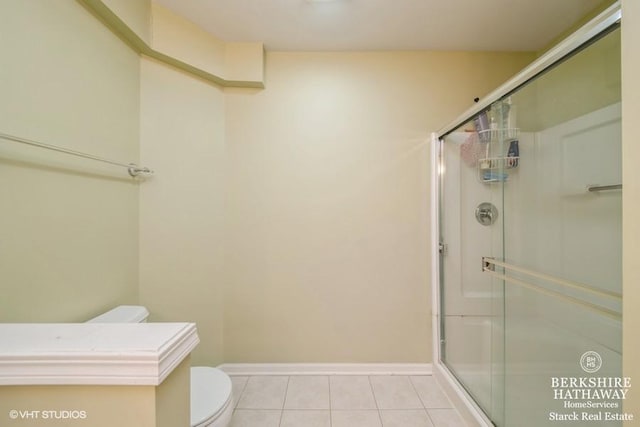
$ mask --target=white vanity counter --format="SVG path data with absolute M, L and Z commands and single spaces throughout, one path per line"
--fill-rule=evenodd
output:
M 91 323 L 35 324 L 0 324 L 0 385 L 159 385 L 191 352 L 199 342 L 195 323 Z

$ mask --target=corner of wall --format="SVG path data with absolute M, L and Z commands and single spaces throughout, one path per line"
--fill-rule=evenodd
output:
M 249 81 L 264 82 L 264 47 L 262 43 L 226 43 L 225 56 L 225 65 L 224 74 L 227 80 L 234 81 Z
M 112 11 L 141 39 L 149 45 L 151 37 L 150 18 L 152 4 L 150 0 L 103 0 L 103 3 Z
M 226 82 L 243 86 L 242 82 L 254 82 L 263 83 L 264 73 L 264 51 L 262 43 L 236 42 L 225 42 L 208 33 L 195 24 L 154 2 L 151 9 L 152 17 L 152 33 L 151 48 L 160 53 L 218 77 Z
M 635 0 L 622 0 L 622 29 L 622 120 L 623 198 L 623 327 L 623 375 L 632 379 L 635 389 L 624 403 L 624 412 L 634 412 L 636 419 L 624 422 L 625 426 L 636 425 L 640 412 L 640 394 L 636 381 L 640 381 L 640 341 L 638 337 L 637 326 L 640 321 L 640 289 L 638 285 L 640 278 L 640 269 L 636 263 L 640 254 L 640 246 L 638 239 L 640 228 L 637 220 L 640 213 L 640 173 L 637 165 L 640 160 L 640 147 L 637 142 L 636 118 L 640 112 L 640 84 L 637 77 L 640 72 L 640 53 L 637 48 L 637 41 L 640 34 L 640 3 Z
M 170 57 L 225 79 L 224 61 L 225 57 L 225 43 L 212 36 L 193 23 L 157 3 L 153 3 L 151 10 L 152 16 L 152 32 L 153 36 L 150 45 L 152 49 Z
M 262 43 L 228 43 L 218 39 L 187 19 L 156 3 L 151 3 L 147 0 L 137 0 L 130 2 L 123 0 L 77 0 L 137 52 L 179 69 L 216 85 L 224 87 L 264 88 L 264 53 Z

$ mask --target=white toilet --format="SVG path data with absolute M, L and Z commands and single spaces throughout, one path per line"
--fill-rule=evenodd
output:
M 190 373 L 191 407 L 191 427 L 227 427 L 231 420 L 233 409 L 232 384 L 228 375 L 219 369 L 211 367 L 191 367 Z M 149 312 L 144 306 L 128 306 L 122 305 L 88 321 L 96 323 L 135 323 L 146 322 Z

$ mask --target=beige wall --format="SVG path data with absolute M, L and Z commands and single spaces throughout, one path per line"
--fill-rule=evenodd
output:
M 520 54 L 414 53 L 374 53 L 338 54 L 269 53 L 267 90 L 220 90 L 174 69 L 146 59 L 141 62 L 141 156 L 158 174 L 141 188 L 140 213 L 140 301 L 150 309 L 153 320 L 195 321 L 202 341 L 193 356 L 194 364 L 216 364 L 224 362 L 385 362 L 430 360 L 428 213 L 428 133 L 525 65 L 533 56 Z
M 429 134 L 472 103 L 473 98 L 485 94 L 530 62 L 532 55 L 514 54 L 410 52 L 382 53 L 275 53 L 267 53 L 267 79 L 265 91 L 226 90 L 226 129 L 228 165 L 227 242 L 224 332 L 225 362 L 427 362 L 431 360 L 429 213 Z
M 102 427 L 120 426 L 125 427 L 155 427 L 155 387 L 149 386 L 81 386 L 77 385 L 55 386 L 0 386 L 0 425 L 16 427 L 65 427 L 71 425 Z M 19 413 L 16 419 L 10 418 L 10 410 L 23 411 L 58 411 L 58 415 L 54 414 L 35 414 Z M 71 414 L 64 414 L 60 411 L 84 411 L 84 418 L 70 419 Z M 78 412 L 74 417 L 83 417 Z
M 137 225 L 138 217 L 138 186 L 128 177 L 126 170 L 0 140 L 0 197 L 2 208 L 0 231 L 0 321 L 12 322 L 84 320 L 116 304 L 136 302 L 138 267 Z M 30 0 L 32 1 L 0 1 L 0 53 L 2 60 L 0 71 L 0 132 L 58 145 L 125 162 L 138 161 L 139 105 L 139 57 L 75 1 Z
M 639 332 L 640 322 L 640 266 L 638 262 L 640 258 L 640 191 L 640 145 L 638 141 L 637 121 L 640 114 L 640 53 L 638 42 L 640 38 L 640 3 L 636 0 L 623 0 L 622 53 L 622 89 L 623 183 L 624 187 L 623 196 L 623 292 L 624 296 L 623 309 L 623 363 L 624 375 L 632 378 L 633 390 L 629 393 L 630 397 L 625 403 L 625 410 L 634 413 L 635 420 L 624 424 L 630 426 L 637 425 L 640 414 L 640 336 Z
M 225 183 L 224 96 L 221 90 L 188 75 L 148 59 L 143 59 L 141 66 L 141 157 L 158 172 L 155 177 L 144 184 L 140 191 L 140 302 L 150 309 L 152 321 L 186 321 L 196 322 L 201 342 L 192 355 L 195 364 L 218 364 L 223 362 L 222 339 L 222 270 L 224 238 L 223 229 Z
M 225 96 L 215 87 L 144 60 L 140 92 L 137 55 L 75 2 L 29 1 L 1 2 L 0 131 L 127 161 L 136 161 L 140 110 L 143 159 L 160 172 L 140 198 L 142 226 L 138 234 L 138 188 L 118 170 L 0 141 L 0 198 L 3 208 L 0 247 L 0 321 L 80 321 L 117 304 L 137 301 L 138 235 L 144 240 L 141 250 L 140 293 L 157 320 L 196 320 L 203 339 L 195 363 L 258 361 L 426 361 L 430 360 L 428 217 L 427 131 L 435 129 L 531 60 L 527 55 L 444 53 L 271 53 L 267 59 L 268 87 L 263 91 L 229 91 Z M 640 5 L 634 0 L 624 0 L 623 53 L 624 263 L 625 320 L 624 335 L 625 374 L 639 379 L 638 309 L 638 223 L 640 197 L 634 117 L 640 113 L 639 92 L 640 59 L 634 41 L 640 39 Z M 628 408 L 638 411 L 638 393 L 632 393 Z
M 191 403 L 190 384 L 191 355 L 183 360 L 159 386 L 155 388 L 155 423 L 154 427 L 189 427 L 191 418 L 190 407 Z
M 159 386 L 77 385 L 0 386 L 0 425 L 16 427 L 64 427 L 73 425 L 97 427 L 188 427 L 190 423 L 190 395 L 189 390 L 190 368 L 190 358 L 186 357 Z M 13 418 L 11 411 L 18 411 Z

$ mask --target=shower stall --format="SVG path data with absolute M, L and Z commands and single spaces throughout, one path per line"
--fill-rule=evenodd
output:
M 620 7 L 614 5 L 492 94 L 434 137 L 434 156 L 437 223 L 433 223 L 437 242 L 435 268 L 439 285 L 437 293 L 437 357 L 443 373 L 477 411 L 479 424 L 502 426 L 537 427 L 573 421 L 574 425 L 622 426 L 624 393 L 629 389 L 622 376 L 622 282 L 621 271 L 622 227 L 620 45 Z M 606 384 L 598 378 L 613 379 Z

